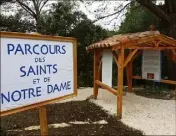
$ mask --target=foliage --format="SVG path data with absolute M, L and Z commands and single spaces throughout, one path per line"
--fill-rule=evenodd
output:
M 74 6 L 71 2 L 66 4 L 62 2 L 58 2 L 57 4 L 53 5 L 53 10 L 48 15 L 44 15 L 43 17 L 43 21 L 41 22 L 43 29 L 42 33 L 45 34 L 56 35 L 74 37 L 77 39 L 77 54 L 78 74 L 78 82 L 79 86 L 92 86 L 93 77 L 93 66 L 92 61 L 93 63 L 92 55 L 91 53 L 87 53 L 86 48 L 90 44 L 103 39 L 107 37 L 108 35 L 107 31 L 103 29 L 99 26 L 94 25 L 91 20 L 89 20 L 85 14 L 79 11 L 73 11 Z
M 30 0 L 32 1 L 26 0 L 4 0 L 2 1 L 4 2 L 0 3 L 2 7 L 2 12 L 3 10 L 7 13 L 19 11 L 23 14 L 20 14 L 25 18 L 32 20 L 34 20 L 34 24 L 36 29 L 34 30 L 40 33 L 41 29 L 41 16 L 44 11 L 46 11 L 43 9 L 47 9 L 47 8 L 49 1 L 50 0 Z M 50 2 L 51 4 L 51 1 Z
M 75 4 L 70 3 L 58 2 L 57 4 L 53 4 L 52 8 L 51 9 L 48 14 L 44 14 L 40 17 L 42 18 L 41 21 L 42 29 L 41 33 L 46 34 L 57 35 L 64 36 L 68 36 L 73 29 L 74 29 L 77 24 L 81 22 L 81 20 L 83 20 L 87 19 L 87 16 L 81 12 L 79 11 L 73 11 L 74 5 Z
M 1 126 L 0 128 L 0 136 L 6 136 L 6 134 L 2 128 Z
M 13 0 L 2 0 L 0 1 L 0 5 L 1 5 L 7 2 L 11 2 Z
M 20 13 L 15 14 L 17 15 L 11 16 L 13 15 L 9 16 L 0 15 L 0 27 L 1 31 L 5 31 L 18 32 L 23 32 L 34 31 L 35 29 L 34 23 L 32 21 L 30 22 L 29 20 L 23 19 L 22 18 L 20 14 Z
M 71 35 L 73 35 L 76 39 L 77 37 L 78 43 L 78 74 L 81 86 L 92 86 L 93 77 L 93 62 L 92 55 L 90 52 L 88 53 L 85 48 L 86 46 L 90 45 L 90 44 L 103 39 L 107 37 L 108 36 L 107 31 L 103 29 L 99 26 L 94 25 L 90 20 L 83 20 L 82 22 L 78 24 L 72 32 Z
M 130 7 L 127 8 L 127 12 L 126 12 L 124 21 L 122 22 L 120 27 L 118 33 L 131 33 L 145 31 L 150 29 L 148 28 L 152 25 L 154 25 L 156 28 L 158 25 L 158 21 L 159 21 L 157 17 L 156 19 L 156 15 L 155 17 L 151 12 L 146 9 L 142 7 L 137 3 L 132 3 Z
M 81 86 L 92 86 L 93 77 L 93 66 L 92 61 L 93 63 L 92 55 L 91 53 L 87 53 L 86 48 L 86 46 L 90 45 L 92 43 L 100 40 L 108 36 L 108 35 L 107 31 L 103 29 L 99 26 L 94 25 L 91 20 L 87 19 L 87 16 L 83 13 L 79 11 L 75 11 L 74 9 L 75 7 L 74 3 L 69 3 L 68 0 L 65 4 L 65 2 L 58 2 L 57 4 L 53 4 L 52 8 L 46 13 L 41 14 L 40 17 L 41 34 L 50 35 L 67 36 L 71 37 L 75 37 L 77 40 L 77 49 L 78 79 L 78 85 Z M 34 22 L 29 22 L 21 17 L 19 13 L 14 16 L 2 16 L 1 22 L 4 29 L 6 27 L 5 31 L 22 32 L 30 31 L 35 31 L 36 27 Z

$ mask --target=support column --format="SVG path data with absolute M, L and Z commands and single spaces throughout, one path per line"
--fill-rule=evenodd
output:
M 128 88 L 128 92 L 132 92 L 132 62 L 130 61 L 126 68 L 127 84 Z
M 122 118 L 122 102 L 123 88 L 123 75 L 124 61 L 124 48 L 122 48 L 121 50 L 120 48 L 119 55 L 118 59 L 119 57 L 118 62 L 119 62 L 118 71 L 118 79 L 117 83 L 118 81 L 117 86 L 118 84 L 117 89 L 118 87 L 117 94 L 117 118 L 120 119 Z
M 94 86 L 93 91 L 93 95 L 95 99 L 97 99 L 98 93 L 98 86 L 95 81 L 99 79 L 98 75 L 99 77 L 98 72 L 98 65 L 99 55 L 99 51 L 95 49 L 94 50 L 94 64 L 93 68 L 94 72 L 93 70 L 94 74 L 94 80 L 93 84 Z
M 101 81 L 101 77 L 102 67 L 102 59 L 100 60 L 99 61 L 98 74 L 98 80 Z
M 128 64 L 127 63 L 126 69 L 127 83 L 128 88 L 128 92 L 132 92 L 132 58 L 135 56 L 133 56 Z M 132 51 L 133 50 L 129 50 L 129 55 Z

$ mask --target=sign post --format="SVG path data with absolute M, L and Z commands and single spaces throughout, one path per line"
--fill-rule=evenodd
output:
M 1 38 L 0 36 L 1 44 L 0 48 L 1 58 L 1 66 L 0 70 L 1 80 L 1 95 L 0 93 L 1 108 L 0 115 L 4 116 L 30 109 L 35 108 L 39 108 L 39 112 L 41 131 L 42 136 L 48 135 L 47 124 L 46 109 L 45 105 L 68 98 L 70 98 L 77 95 L 77 71 L 76 40 L 75 38 L 67 37 L 49 36 L 34 34 L 15 33 L 5 32 L 1 32 Z
M 46 107 L 44 106 L 40 107 L 39 106 L 39 111 L 40 125 L 41 136 L 48 136 L 48 131 L 47 120 Z
M 47 114 L 46 107 L 45 106 L 41 106 L 40 108 L 39 106 L 39 112 L 40 126 L 40 130 L 41 136 L 48 136 L 48 131 L 47 118 Z M 33 33 L 36 34 L 41 35 L 38 33 Z

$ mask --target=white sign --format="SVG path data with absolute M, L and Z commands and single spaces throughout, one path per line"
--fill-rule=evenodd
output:
M 142 77 L 143 79 L 154 80 L 159 81 L 161 78 L 161 55 L 160 51 L 151 51 L 145 50 L 147 51 L 143 51 L 143 55 L 142 68 Z
M 103 51 L 102 64 L 102 82 L 107 85 L 111 87 L 112 87 L 112 63 L 113 61 L 112 54 L 111 50 L 107 50 L 109 49 Z
M 11 38 L 1 37 L 1 93 L 0 97 L 1 105 L 1 112 L 8 110 L 15 109 L 21 107 L 43 102 L 50 100 L 52 100 L 75 93 L 74 69 L 74 54 L 73 50 L 74 50 L 73 42 L 69 41 L 70 42 L 60 40 L 60 42 L 56 37 L 54 38 L 58 40 L 46 40 L 18 38 Z

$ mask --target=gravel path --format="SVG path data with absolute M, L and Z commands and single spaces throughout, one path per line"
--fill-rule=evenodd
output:
M 167 100 L 151 99 L 139 96 L 136 95 L 131 93 L 127 93 L 127 95 L 123 97 L 123 117 L 121 121 L 127 125 L 134 128 L 138 129 L 144 132 L 144 134 L 149 135 L 176 135 L 176 101 L 174 100 Z M 116 114 L 116 96 L 102 89 L 99 89 L 99 93 L 98 100 L 90 100 L 94 103 L 102 107 L 106 110 L 111 114 Z M 78 96 L 74 98 L 67 100 L 61 102 L 79 100 L 84 100 L 89 96 L 92 94 L 92 88 L 83 88 L 78 90 Z

